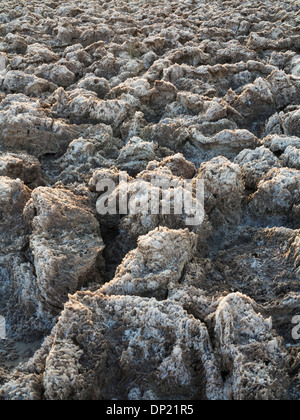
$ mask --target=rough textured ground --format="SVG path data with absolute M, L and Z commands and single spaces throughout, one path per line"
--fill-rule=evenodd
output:
M 212 399 L 255 400 L 300 399 L 300 341 L 292 338 L 293 318 L 300 312 L 300 2 L 290 0 L 242 1 L 146 1 L 79 1 L 0 1 L 0 313 L 6 320 L 7 340 L 0 340 L 0 399 Z M 205 180 L 205 218 L 202 226 L 185 226 L 184 215 L 136 215 L 102 216 L 96 212 L 97 184 L 102 178 L 116 181 L 115 195 L 122 194 L 122 185 L 117 184 L 120 173 L 129 177 L 131 195 L 148 185 L 151 177 L 164 177 L 177 182 Z

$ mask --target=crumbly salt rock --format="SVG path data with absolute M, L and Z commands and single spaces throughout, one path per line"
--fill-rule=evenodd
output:
M 272 168 L 277 167 L 281 167 L 281 163 L 279 159 L 268 149 L 263 146 L 259 147 L 254 150 L 246 149 L 240 152 L 240 154 L 235 158 L 234 162 L 238 164 L 241 167 L 245 184 L 248 189 L 256 189 L 258 184 L 262 179 Z
M 132 137 L 127 143 L 121 150 L 117 161 L 117 165 L 123 170 L 125 170 L 130 174 L 137 173 L 146 168 L 147 164 L 151 161 L 155 160 L 156 156 L 157 145 L 153 143 L 144 141 L 138 137 Z
M 38 99 L 32 98 L 32 99 L 22 94 L 15 94 L 13 95 L 7 95 L 0 105 L 0 126 L 1 130 L 0 143 L 6 150 L 14 152 L 19 151 L 26 151 L 36 157 L 39 157 L 48 154 L 60 154 L 78 134 L 78 127 L 69 125 L 63 121 L 50 118 L 42 107 Z
M 6 92 L 11 93 L 24 93 L 29 96 L 40 96 L 46 92 L 51 93 L 55 91 L 57 87 L 57 85 L 44 80 L 42 78 L 31 75 L 26 74 L 20 71 L 8 71 L 5 76 L 2 83 L 2 87 Z
M 104 248 L 98 223 L 84 202 L 84 197 L 77 196 L 67 191 L 45 187 L 41 187 L 34 190 L 24 212 L 27 223 L 31 226 L 32 232 L 30 239 L 30 248 L 33 256 L 38 288 L 45 306 L 50 308 L 53 313 L 57 312 L 68 298 L 68 293 L 73 293 L 89 281 L 102 281 L 98 269 L 101 264 L 101 254 Z
M 300 210 L 298 181 L 299 163 L 299 37 L 295 32 L 300 23 L 297 2 L 266 1 L 262 4 L 228 2 L 147 2 L 140 0 L 106 2 L 73 0 L 40 4 L 10 0 L 10 8 L 4 7 L 0 13 L 0 168 L 3 206 L 0 263 L 0 311 L 7 319 L 8 341 L 0 343 L 0 378 L 2 399 L 264 399 L 299 399 L 300 387 L 296 342 L 292 336 L 291 314 L 296 314 L 299 306 L 299 230 Z M 152 179 L 164 179 L 181 187 L 186 180 L 205 180 L 205 208 L 207 215 L 200 226 L 186 226 L 186 214 L 100 214 L 96 212 L 96 202 L 106 190 L 97 191 L 97 184 L 108 179 L 114 182 L 116 197 L 122 193 L 126 177 L 129 187 L 129 198 L 133 204 L 136 196 L 146 205 L 150 203 L 146 193 Z M 131 296 L 107 296 L 96 291 L 103 286 L 102 272 L 110 285 L 118 269 L 119 288 Z M 48 338 L 28 363 L 28 349 L 35 351 L 39 344 L 31 344 L 49 334 Z M 169 194 L 173 207 L 174 191 L 168 185 L 157 189 L 158 194 Z M 120 280 L 123 262 L 137 268 Z M 140 235 L 151 238 L 141 252 Z M 192 232 L 197 235 L 197 248 L 191 248 Z M 69 298 L 68 292 L 74 293 L 83 286 L 86 291 Z M 45 185 L 39 171 L 45 173 L 46 189 L 35 188 Z M 196 202 L 194 189 L 190 194 L 191 203 Z M 162 247 L 153 240 L 161 237 Z
M 300 148 L 292 147 L 293 146 L 288 146 L 285 150 L 283 156 L 282 154 L 281 159 L 282 161 L 284 166 L 295 169 L 300 170 Z
M 26 228 L 24 224 L 22 215 L 24 207 L 30 198 L 30 191 L 19 178 L 15 180 L 1 175 L 0 180 L 0 191 L 1 213 L 1 247 L 2 253 L 6 253 L 16 251 L 21 249 L 25 246 L 27 238 L 26 237 Z
M 263 139 L 263 143 L 265 147 L 269 148 L 272 152 L 276 153 L 277 152 L 281 153 L 285 151 L 287 147 L 294 147 L 298 149 L 300 149 L 300 138 L 295 136 L 281 135 L 277 135 L 273 134 L 275 135 L 270 135 Z
M 57 63 L 53 64 L 44 64 L 38 67 L 35 71 L 36 76 L 43 78 L 57 85 L 65 88 L 73 84 L 75 80 L 75 74 L 69 69 L 64 65 L 59 65 Z
M 145 236 L 141 236 L 138 241 L 138 245 L 137 249 L 128 254 L 120 266 L 117 270 L 114 280 L 101 288 L 102 293 L 113 295 L 135 295 L 162 298 L 166 295 L 169 284 L 172 283 L 176 284 L 180 280 L 185 266 L 192 258 L 196 248 L 197 242 L 197 236 L 188 230 L 170 230 L 166 228 L 158 228 Z
M 217 367 L 208 333 L 205 324 L 188 315 L 179 305 L 169 301 L 159 302 L 154 299 L 145 299 L 133 296 L 105 296 L 98 292 L 81 292 L 70 298 L 55 329 L 56 333 L 51 336 L 50 342 L 36 361 L 40 363 L 40 376 L 32 375 L 26 370 L 17 374 L 7 382 L 1 391 L 2 398 L 9 399 L 19 396 L 21 400 L 25 398 L 39 399 L 41 392 L 47 400 L 88 399 L 107 399 L 113 383 L 114 395 L 123 400 L 133 394 L 133 389 L 138 389 L 141 396 L 154 395 L 158 398 L 164 396 L 171 397 L 176 392 L 186 397 L 222 399 L 222 379 Z M 201 366 L 200 370 L 195 371 L 192 366 L 195 362 Z M 146 371 L 149 376 L 147 383 L 142 379 Z M 118 380 L 122 371 L 123 381 Z M 93 334 L 93 341 L 88 337 Z M 150 375 L 155 370 L 157 375 Z
M 85 77 L 80 80 L 78 84 L 78 88 L 80 88 L 93 91 L 97 93 L 98 97 L 103 99 L 108 92 L 110 91 L 110 87 L 109 83 L 106 79 L 97 77 L 95 75 L 91 74 L 87 74 Z
M 273 400 L 284 399 L 289 381 L 286 362 L 287 355 L 282 340 L 272 332 L 272 319 L 266 319 L 254 310 L 254 302 L 248 297 L 239 293 L 234 293 L 221 300 L 215 315 L 215 334 L 217 346 L 216 351 L 219 355 L 223 371 L 224 385 L 224 397 L 229 400 L 246 400 L 250 398 L 256 400 Z
M 196 169 L 194 164 L 186 159 L 181 153 L 174 154 L 176 155 L 166 157 L 161 162 L 156 161 L 150 162 L 147 166 L 146 170 L 151 171 L 155 170 L 157 168 L 169 168 L 174 176 L 186 179 L 192 179 L 196 173 Z
M 296 227 L 299 224 L 297 218 L 291 217 L 291 213 L 299 204 L 300 177 L 300 173 L 297 169 L 281 168 L 273 168 L 261 181 L 258 185 L 258 189 L 256 193 L 254 193 L 251 199 L 251 210 L 263 217 L 276 219 L 277 218 L 281 218 L 286 220 L 291 219 L 295 223 Z
M 41 185 L 44 183 L 41 164 L 36 158 L 26 153 L 0 153 L 0 175 L 9 177 L 13 179 L 19 178 L 27 185 L 32 189 L 36 186 Z
M 225 228 L 229 225 L 235 225 L 240 222 L 242 214 L 242 201 L 244 196 L 245 188 L 241 169 L 239 165 L 233 163 L 224 157 L 218 157 L 202 164 L 199 169 L 197 177 L 205 182 L 205 197 L 204 201 L 205 209 L 213 225 L 216 230 Z

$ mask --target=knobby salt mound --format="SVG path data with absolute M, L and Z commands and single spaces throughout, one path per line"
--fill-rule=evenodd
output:
M 300 311 L 300 1 L 236 1 L 95 1 L 9 1 L 0 0 L 0 316 L 5 318 L 6 340 L 0 340 L 0 400 L 138 399 L 263 400 L 300 400 L 300 341 L 297 321 Z M 159 195 L 169 194 L 174 205 L 174 189 L 191 182 L 190 200 L 195 203 L 195 184 L 204 181 L 204 216 L 201 226 L 186 225 L 187 208 L 175 214 L 142 214 L 101 215 L 97 211 L 98 183 L 106 179 L 114 183 L 113 197 L 123 197 L 124 184 L 127 178 L 129 199 L 137 194 L 142 203 L 150 204 L 147 192 L 153 178 L 168 181 L 155 189 Z

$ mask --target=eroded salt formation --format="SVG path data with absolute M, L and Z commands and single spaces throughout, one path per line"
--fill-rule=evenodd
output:
M 300 1 L 212 1 L 76 0 L 40 2 L 33 0 L 0 2 L 0 315 L 5 317 L 7 340 L 0 340 L 0 400 L 104 399 L 201 399 L 258 400 L 300 400 L 300 341 L 294 320 L 300 313 Z M 176 190 L 190 181 L 190 203 L 196 203 L 196 182 L 205 182 L 202 224 L 198 225 L 185 223 L 190 214 L 185 207 L 175 214 L 125 214 L 100 214 L 97 206 L 104 195 L 98 184 L 107 179 L 114 183 L 112 199 L 123 197 L 125 188 L 130 199 L 138 194 L 141 203 L 150 204 L 147 193 L 153 179 L 165 179 L 168 184 L 155 187 L 158 195 L 168 194 L 174 208 Z

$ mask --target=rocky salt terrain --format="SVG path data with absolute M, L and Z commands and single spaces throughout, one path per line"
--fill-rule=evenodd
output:
M 300 329 L 294 321 L 300 314 L 300 2 L 291 0 L 241 1 L 72 0 L 62 1 L 0 0 L 0 316 L 5 318 L 7 339 L 0 341 L 0 400 L 73 400 L 102 399 L 157 400 L 162 399 L 239 400 L 300 400 Z M 186 225 L 186 214 L 99 214 L 96 204 L 101 196 L 97 184 L 106 179 L 115 182 L 115 197 L 122 197 L 122 177 L 128 180 L 129 194 L 147 202 L 147 189 L 152 178 L 163 178 L 176 183 L 205 181 L 204 216 L 202 225 Z M 158 194 L 169 192 L 162 185 Z

